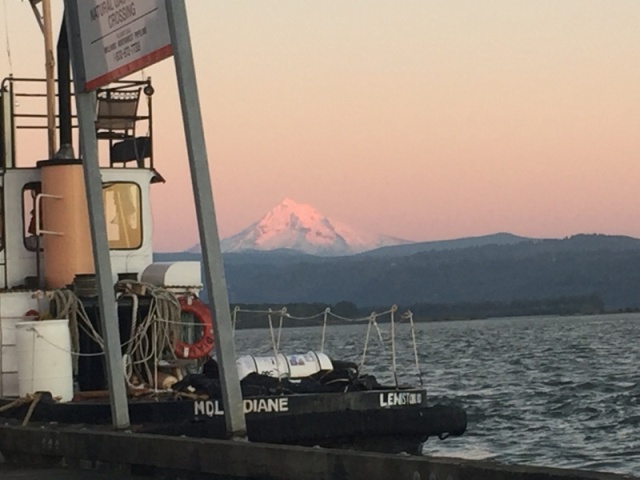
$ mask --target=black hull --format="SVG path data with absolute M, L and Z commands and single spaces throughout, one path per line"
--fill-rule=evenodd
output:
M 249 441 L 270 443 L 353 449 L 394 453 L 403 452 L 419 454 L 423 442 L 430 437 L 460 436 L 466 429 L 466 415 L 462 407 L 446 405 L 426 405 L 426 398 L 418 397 L 419 390 L 401 392 L 405 401 L 411 399 L 416 403 L 389 405 L 396 397 L 388 398 L 400 392 L 386 390 L 335 394 L 311 394 L 282 397 L 257 397 L 245 400 L 247 431 Z M 132 427 L 136 432 L 207 438 L 225 438 L 225 421 L 219 401 L 209 401 L 145 399 L 130 401 L 129 410 Z M 94 426 L 109 425 L 111 421 L 109 403 L 105 400 L 62 403 L 53 402 L 45 396 L 36 406 L 30 418 L 31 422 Z M 27 415 L 29 406 L 23 405 L 3 412 L 0 416 L 21 420 Z
M 432 436 L 460 435 L 466 427 L 466 417 L 461 409 L 454 407 L 437 405 L 430 407 L 384 410 L 323 412 L 297 415 L 247 416 L 247 427 L 249 440 L 257 442 L 338 448 L 353 448 L 361 450 L 395 453 L 403 452 L 418 454 L 422 443 Z M 164 424 L 144 427 L 142 431 L 149 433 L 158 433 L 172 435 L 184 435 L 193 437 L 224 438 L 224 418 L 217 418 L 213 421 L 187 422 L 179 424 Z

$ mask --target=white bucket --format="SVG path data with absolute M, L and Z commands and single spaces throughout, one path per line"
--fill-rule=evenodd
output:
M 53 320 L 22 322 L 16 324 L 18 363 L 18 383 L 19 393 L 21 397 L 40 391 L 49 391 L 53 397 L 59 397 L 64 402 L 72 400 L 73 396 L 73 381 L 70 334 L 68 326 L 68 320 Z
M 286 355 L 281 353 L 277 355 L 277 361 L 275 356 L 263 357 L 258 357 L 250 355 L 239 357 L 236 362 L 238 370 L 239 376 L 241 380 L 251 373 L 256 373 L 278 378 L 294 378 L 294 379 L 307 377 L 321 370 L 333 370 L 332 362 L 325 353 L 311 351 L 305 354 Z

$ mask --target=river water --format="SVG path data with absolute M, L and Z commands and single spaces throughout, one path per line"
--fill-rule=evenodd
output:
M 493 460 L 503 463 L 577 468 L 640 475 L 640 314 L 621 314 L 615 315 L 495 319 L 418 324 L 415 328 L 418 359 L 423 380 L 432 401 L 459 402 L 468 413 L 468 429 L 464 436 L 445 440 L 431 439 L 425 444 L 423 452 L 429 455 Z M 332 357 L 360 362 L 366 337 L 366 325 L 328 326 L 324 351 Z M 365 372 L 375 374 L 379 381 L 393 382 L 390 324 L 379 325 L 382 342 L 373 328 L 365 361 Z M 403 323 L 395 326 L 397 371 L 400 383 L 419 384 L 409 324 Z M 322 329 L 318 327 L 283 329 L 280 350 L 287 354 L 320 348 Z M 235 334 L 238 354 L 270 354 L 273 343 L 268 330 L 240 330 Z
M 489 459 L 503 463 L 577 468 L 640 475 L 640 314 L 575 317 L 542 317 L 480 320 L 417 324 L 415 330 L 418 359 L 423 380 L 432 402 L 458 402 L 467 410 L 468 429 L 464 436 L 445 440 L 431 439 L 424 446 L 423 454 L 474 459 Z M 324 351 L 332 357 L 360 362 L 368 328 L 362 325 L 328 326 Z M 391 329 L 388 323 L 380 326 L 381 342 L 374 328 L 369 339 L 364 370 L 385 383 L 393 382 L 392 366 Z M 415 363 L 410 325 L 395 324 L 398 382 L 416 385 L 420 382 Z M 280 350 L 285 353 L 298 353 L 321 348 L 322 329 L 317 327 L 283 329 Z M 236 334 L 237 354 L 270 355 L 273 344 L 269 330 L 239 330 Z M 43 478 L 39 472 L 15 471 L 15 477 L 0 464 L 0 478 Z M 90 478 L 81 473 L 57 472 L 59 478 Z

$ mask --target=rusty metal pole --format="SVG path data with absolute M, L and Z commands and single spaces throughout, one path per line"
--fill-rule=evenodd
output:
M 45 52 L 46 82 L 47 108 L 47 122 L 48 142 L 49 158 L 53 158 L 57 151 L 56 138 L 56 100 L 55 77 L 55 59 L 54 54 L 50 0 L 42 0 L 43 34 L 44 34 Z

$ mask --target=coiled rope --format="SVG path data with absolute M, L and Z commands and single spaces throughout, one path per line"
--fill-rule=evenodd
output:
M 130 387 L 136 386 L 134 382 L 156 384 L 158 362 L 162 359 L 177 359 L 172 347 L 180 337 L 182 325 L 191 325 L 181 322 L 181 306 L 176 296 L 171 292 L 163 288 L 149 284 L 124 280 L 117 283 L 115 287 L 118 297 L 130 297 L 132 301 L 132 312 L 129 336 L 129 340 L 122 345 L 124 349 L 125 377 Z M 71 338 L 71 349 L 74 374 L 78 372 L 78 356 L 95 356 L 104 354 L 104 341 L 91 322 L 83 304 L 73 291 L 61 288 L 50 293 L 50 310 L 54 319 L 68 319 Z M 100 347 L 101 353 L 80 353 L 79 334 L 80 329 Z M 141 320 L 139 311 L 139 300 L 141 296 L 151 298 L 148 314 Z
M 99 345 L 101 352 L 104 352 L 104 342 L 101 336 L 95 329 L 90 320 L 83 304 L 77 296 L 71 290 L 65 289 L 59 289 L 50 293 L 50 299 L 49 308 L 52 313 L 54 319 L 68 319 L 71 338 L 71 348 L 74 374 L 78 374 L 78 357 L 81 356 L 79 344 L 79 329 L 83 330 L 89 338 Z
M 116 291 L 122 296 L 131 297 L 133 304 L 130 334 L 130 338 L 126 345 L 125 357 L 127 361 L 125 366 L 127 381 L 132 387 L 134 378 L 143 383 L 156 384 L 158 363 L 160 359 L 165 358 L 176 359 L 173 347 L 176 340 L 180 338 L 181 322 L 181 306 L 176 296 L 171 292 L 163 288 L 149 284 L 124 280 L 116 283 Z M 140 296 L 152 297 L 147 316 L 140 321 L 138 312 L 139 300 Z

